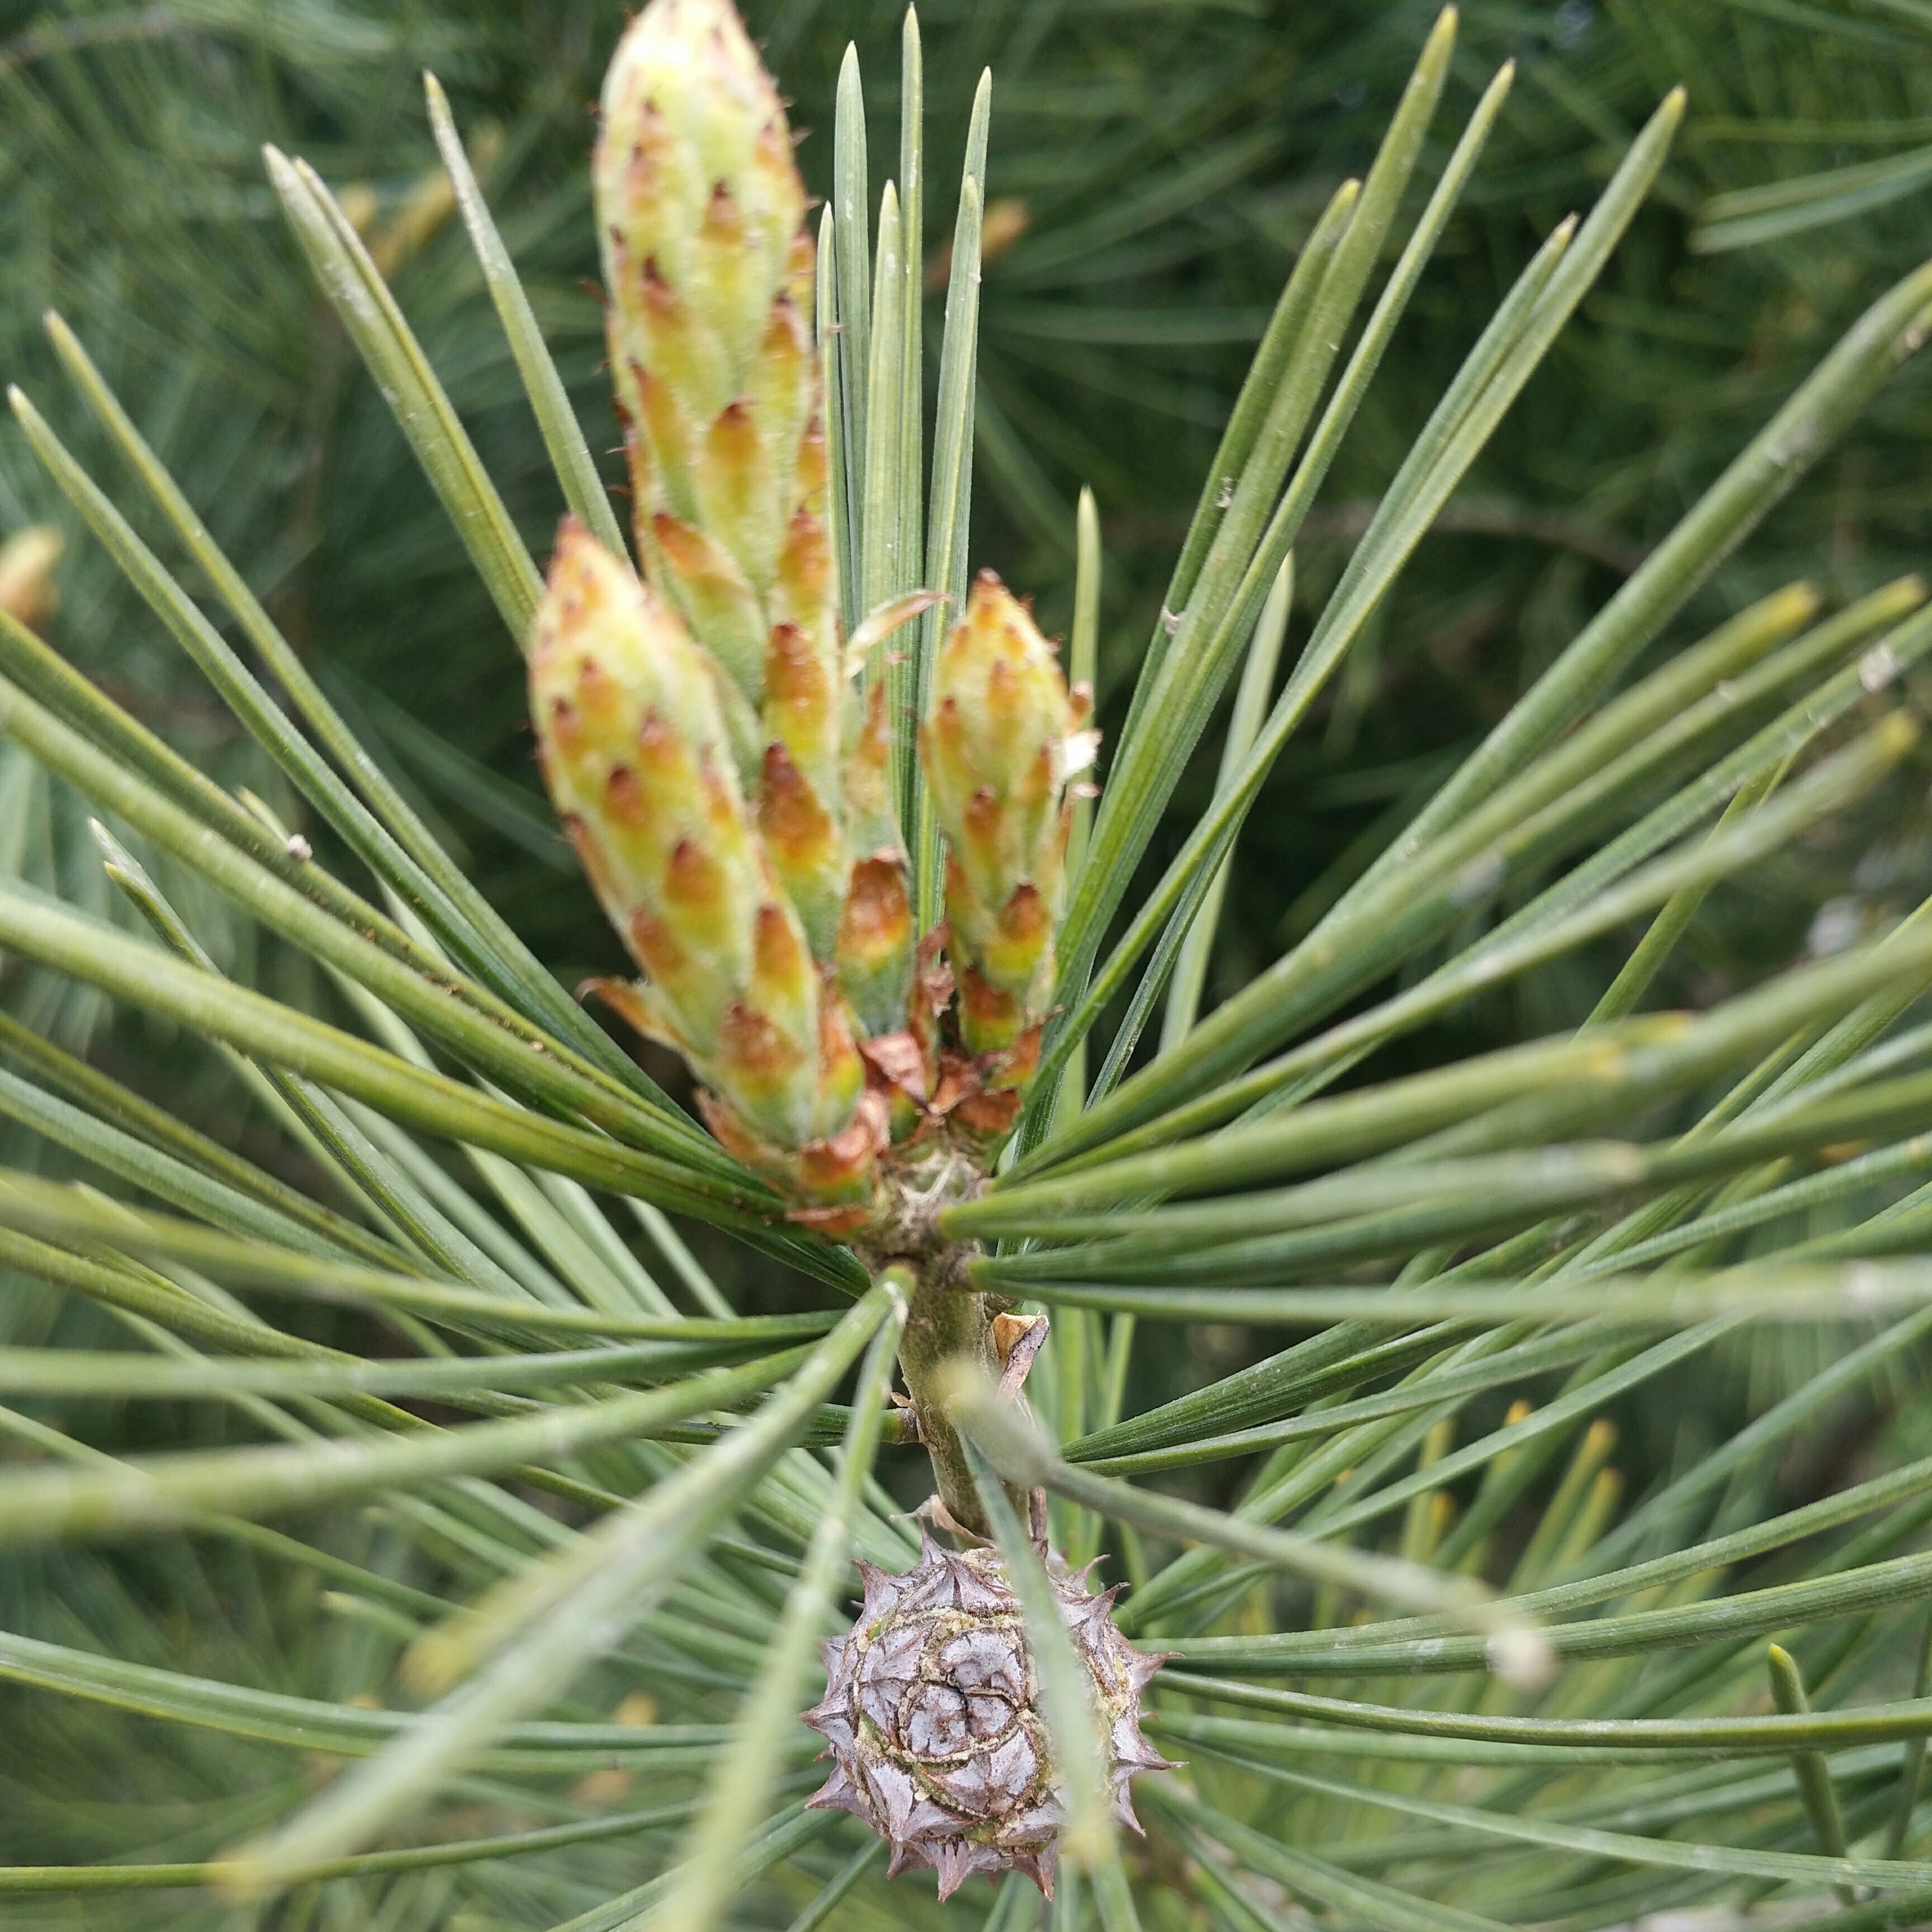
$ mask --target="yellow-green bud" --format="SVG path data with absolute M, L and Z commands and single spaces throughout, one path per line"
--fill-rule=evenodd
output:
M 813 258 L 788 124 L 774 86 L 728 0 L 652 0 L 624 34 L 606 76 L 592 182 L 608 292 L 612 364 L 620 404 L 628 418 L 640 531 L 660 511 L 699 530 L 756 592 L 770 586 L 791 509 L 799 443 L 816 408 L 810 322 Z M 731 669 L 748 688 L 760 672 L 756 660 Z
M 884 685 L 874 684 L 866 706 L 864 724 L 845 764 L 844 786 L 850 863 L 838 923 L 834 956 L 840 986 L 866 1036 L 874 1037 L 905 1028 L 915 967 L 914 921 L 903 860 L 893 826 L 889 797 L 889 736 L 886 718 Z
M 531 702 L 546 784 L 607 914 L 649 978 L 625 1003 L 651 1033 L 679 1050 L 756 1140 L 779 1150 L 799 1150 L 836 1136 L 852 1119 L 864 1078 L 837 995 L 826 994 L 797 915 L 769 865 L 740 784 L 718 701 L 716 668 L 692 642 L 680 617 L 572 520 L 562 529 L 529 652 Z
M 827 532 L 821 373 L 812 334 L 814 249 L 782 104 L 730 0 L 652 0 L 625 33 L 606 78 L 594 176 L 611 364 L 626 434 L 639 551 L 648 579 L 684 616 L 694 638 L 729 673 L 726 723 L 769 854 L 821 963 L 833 962 L 854 866 L 898 848 L 897 830 L 855 838 L 842 796 L 842 746 L 857 734 L 850 689 L 842 674 L 836 580 Z
M 1053 651 L 1026 608 L 989 571 L 976 580 L 963 619 L 947 636 L 934 664 L 930 710 L 920 734 L 922 765 L 948 843 L 946 905 L 965 1045 L 976 1054 L 1010 1054 L 1010 1078 L 1024 1079 L 1053 985 L 1054 932 L 1064 909 L 1065 853 L 1072 816 L 1067 781 L 1092 760 L 1095 735 L 1084 728 L 1090 702 L 1084 690 L 1070 694 Z

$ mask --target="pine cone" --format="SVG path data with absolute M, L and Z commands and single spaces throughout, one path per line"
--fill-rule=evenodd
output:
M 1084 689 L 1070 693 L 1054 654 L 1026 608 L 988 571 L 976 579 L 963 620 L 948 636 L 935 663 L 931 709 L 920 731 L 920 754 L 949 844 L 946 898 L 963 1037 L 990 1087 L 1023 1088 L 1030 1076 L 1054 979 L 1054 934 L 1064 910 L 1066 850 L 1072 817 L 1066 782 L 1093 760 L 1095 735 L 1084 729 L 1091 700 Z
M 825 1646 L 828 1692 L 803 1720 L 826 1738 L 834 1769 L 810 1805 L 846 1809 L 892 1842 L 890 1876 L 923 1864 L 935 1869 L 942 1900 L 974 1872 L 1024 1871 L 1050 1898 L 1063 1814 L 1020 1605 L 997 1549 L 947 1551 L 926 1537 L 919 1563 L 901 1576 L 860 1563 L 866 1600 L 853 1630 Z M 1118 1818 L 1138 1832 L 1127 1786 L 1135 1772 L 1173 1768 L 1147 1744 L 1138 1729 L 1141 1690 L 1165 1660 L 1132 1650 L 1111 1619 L 1118 1587 L 1088 1596 L 1083 1576 L 1054 1576 L 1064 1618 L 1089 1674 Z

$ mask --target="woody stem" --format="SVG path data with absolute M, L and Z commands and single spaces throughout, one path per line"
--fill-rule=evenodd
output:
M 943 1364 L 963 1357 L 976 1363 L 989 1375 L 998 1375 L 998 1364 L 992 1334 L 992 1298 L 966 1286 L 960 1252 L 943 1250 L 923 1259 L 916 1271 L 908 1321 L 900 1344 L 900 1367 L 921 1437 L 932 1461 L 939 1498 L 961 1528 L 984 1538 L 991 1535 L 961 1438 L 946 1414 L 940 1372 Z

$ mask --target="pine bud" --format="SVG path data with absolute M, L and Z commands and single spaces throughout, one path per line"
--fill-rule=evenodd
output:
M 1021 1084 L 1030 1073 L 1054 978 L 1054 934 L 1064 909 L 1065 854 L 1072 817 L 1066 781 L 1091 760 L 1096 736 L 1084 728 L 1090 702 L 1084 690 L 1070 694 L 1051 647 L 1028 610 L 989 571 L 978 577 L 963 617 L 944 642 L 934 665 L 931 710 L 920 732 L 921 758 L 949 844 L 946 897 L 964 1039 L 974 1054 L 999 1056 L 990 1084 Z
M 39 524 L 26 526 L 0 543 L 0 610 L 30 629 L 39 629 L 59 607 L 59 593 L 52 574 L 64 544 L 61 532 L 52 525 Z
M 614 376 L 628 426 L 639 525 L 662 510 L 699 532 L 688 566 L 758 593 L 770 586 L 789 520 L 799 442 L 816 410 L 814 358 L 809 333 L 812 250 L 803 229 L 805 200 L 784 115 L 773 84 L 728 0 L 653 0 L 624 34 L 605 79 L 593 183 L 607 283 Z M 763 668 L 758 657 L 730 667 L 742 684 L 755 682 Z
M 821 376 L 811 330 L 814 246 L 803 225 L 805 199 L 780 99 L 729 0 L 652 0 L 624 34 L 606 80 L 593 181 L 608 292 L 610 356 L 626 434 L 639 549 L 647 576 L 729 675 L 726 719 L 772 864 L 800 914 L 815 958 L 833 961 L 855 862 L 882 854 L 854 844 L 841 797 L 841 748 L 853 725 L 852 697 L 842 673 L 836 582 L 826 528 Z
M 834 955 L 840 984 L 868 1036 L 875 1037 L 905 1028 L 914 968 L 913 915 L 889 800 L 889 742 L 884 706 L 885 688 L 880 682 L 871 692 L 862 728 L 846 762 L 843 787 L 846 808 L 849 880 L 841 913 Z
M 804 1720 L 826 1738 L 833 1770 L 809 1805 L 849 1810 L 892 1844 L 889 1876 L 922 1864 L 935 1869 L 942 1901 L 974 1872 L 1023 1871 L 1050 1898 L 1064 1815 L 1020 1603 L 997 1549 L 946 1551 L 927 1538 L 918 1564 L 900 1576 L 861 1563 L 865 1602 L 851 1632 L 825 1645 L 827 1694 Z M 1136 1771 L 1172 1768 L 1138 1731 L 1142 1690 L 1164 1660 L 1132 1650 L 1111 1618 L 1116 1588 L 1089 1596 L 1082 1579 L 1060 1572 L 1052 1578 L 1060 1610 L 1088 1678 L 1118 1818 L 1138 1831 L 1127 1787 Z
M 608 915 L 649 980 L 618 996 L 627 1015 L 685 1056 L 740 1126 L 752 1149 L 800 1150 L 835 1138 L 854 1118 L 863 1073 L 836 996 L 827 1002 L 798 916 L 772 874 L 742 791 L 718 700 L 716 667 L 692 642 L 680 617 L 571 519 L 562 526 L 529 652 L 532 708 L 548 788 Z

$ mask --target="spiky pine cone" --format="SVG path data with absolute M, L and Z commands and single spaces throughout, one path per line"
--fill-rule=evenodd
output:
M 974 1872 L 1024 1871 L 1050 1898 L 1064 1813 L 1055 1791 L 1054 1763 L 1018 1600 L 997 1549 L 947 1551 L 927 1537 L 918 1564 L 897 1576 L 862 1562 L 865 1602 L 852 1631 L 825 1645 L 828 1691 L 804 1720 L 826 1738 L 834 1769 L 809 1804 L 850 1811 L 892 1844 L 889 1876 L 922 1864 L 935 1869 L 942 1900 Z M 1095 1595 L 1049 1561 L 1062 1615 L 1089 1675 L 1118 1818 L 1138 1832 L 1127 1787 L 1136 1772 L 1173 1768 L 1147 1744 L 1138 1729 L 1142 1690 L 1165 1659 L 1135 1652 L 1119 1632 L 1110 1614 L 1118 1586 Z

